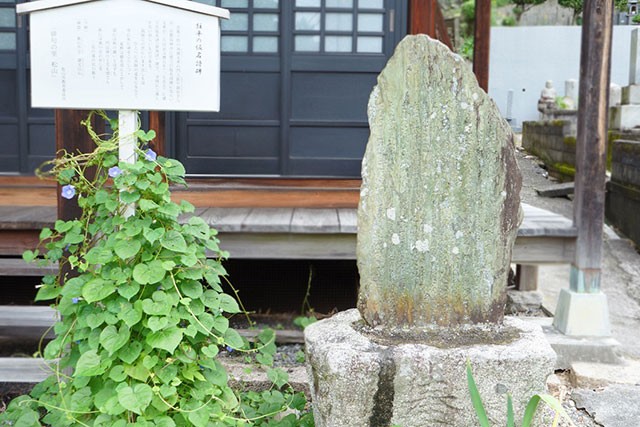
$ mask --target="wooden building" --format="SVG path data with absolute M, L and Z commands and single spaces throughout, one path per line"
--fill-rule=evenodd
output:
M 232 19 L 222 23 L 221 113 L 166 113 L 164 146 L 165 153 L 182 161 L 191 177 L 308 178 L 359 178 L 361 161 L 368 136 L 366 104 L 377 75 L 393 52 L 396 45 L 411 29 L 410 20 L 422 16 L 424 26 L 434 28 L 436 16 L 443 29 L 444 24 L 436 2 L 400 0 L 198 0 L 204 3 L 225 7 L 231 11 Z M 11 1 L 0 2 L 0 138 L 4 145 L 0 155 L 0 174 L 29 176 L 40 164 L 55 154 L 54 110 L 31 109 L 30 103 L 28 17 L 21 26 L 15 16 L 15 4 Z

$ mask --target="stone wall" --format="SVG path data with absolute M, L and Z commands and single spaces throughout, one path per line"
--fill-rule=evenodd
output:
M 576 141 L 572 123 L 568 120 L 555 120 L 551 121 L 531 121 L 523 123 L 523 129 L 522 142 L 524 149 L 542 159 L 552 175 L 564 180 L 572 180 L 575 173 L 575 147 Z
M 611 146 L 611 179 L 607 186 L 607 194 L 605 208 L 606 216 L 609 221 L 637 244 L 640 244 L 640 217 L 637 213 L 640 209 L 640 132 L 635 132 L 636 141 L 626 140 L 614 140 Z
M 576 133 L 574 120 L 554 120 L 552 121 L 532 121 L 523 123 L 522 144 L 526 151 L 539 157 L 545 164 L 550 174 L 562 180 L 573 180 L 575 172 Z M 608 134 L 607 155 L 607 169 L 612 170 L 612 152 L 613 142 L 617 140 L 640 141 L 640 131 L 630 131 L 610 130 Z

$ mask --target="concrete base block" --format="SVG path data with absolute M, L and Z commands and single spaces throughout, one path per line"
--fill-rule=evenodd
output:
M 636 85 L 632 85 L 626 86 L 622 88 L 621 104 L 640 104 L 640 85 Z
M 640 105 L 618 105 L 610 109 L 610 126 L 612 129 L 627 130 L 640 127 Z
M 579 337 L 566 335 L 557 330 L 552 323 L 554 318 L 526 318 L 525 321 L 531 323 L 541 326 L 546 339 L 556 353 L 557 356 L 555 369 L 560 369 L 565 370 L 570 368 L 573 363 L 580 362 L 615 364 L 619 364 L 623 363 L 621 352 L 620 343 L 612 337 Z
M 358 310 L 353 309 L 338 314 L 309 326 L 304 330 L 315 421 L 317 426 L 378 426 L 401 425 L 405 427 L 417 426 L 450 425 L 459 427 L 479 425 L 468 391 L 466 375 L 466 361 L 470 360 L 476 382 L 492 425 L 506 425 L 507 391 L 512 395 L 515 413 L 522 414 L 528 400 L 532 394 L 545 391 L 545 380 L 553 371 L 556 355 L 546 341 L 540 326 L 507 316 L 503 326 L 487 325 L 449 330 L 439 347 L 418 342 L 419 338 L 408 339 L 400 335 L 392 337 L 367 333 Z M 477 336 L 497 331 L 503 341 L 493 344 L 462 345 L 445 349 L 462 334 L 468 335 L 470 331 Z
M 558 299 L 553 325 L 561 332 L 566 335 L 575 336 L 593 336 L 606 337 L 611 336 L 608 305 L 606 295 L 602 293 L 579 293 L 566 289 L 562 289 Z

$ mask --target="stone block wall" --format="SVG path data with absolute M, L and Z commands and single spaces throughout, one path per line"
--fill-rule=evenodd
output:
M 607 194 L 605 206 L 605 211 L 608 221 L 636 243 L 640 245 L 640 217 L 637 213 L 640 209 L 640 137 L 637 141 L 627 140 L 614 140 L 611 144 L 611 179 L 607 186 Z M 638 132 L 635 136 L 640 136 Z
M 524 149 L 543 160 L 551 174 L 563 180 L 572 180 L 575 174 L 575 146 L 576 142 L 573 124 L 570 120 L 553 120 L 551 121 L 529 121 L 523 123 L 523 129 L 522 142 Z
M 570 120 L 551 120 L 549 121 L 531 121 L 523 123 L 522 144 L 526 151 L 539 157 L 545 164 L 550 173 L 560 179 L 569 181 L 574 179 L 575 171 L 576 135 L 575 123 Z M 640 141 L 640 130 L 609 130 L 608 134 L 607 155 L 607 169 L 612 170 L 612 154 L 613 140 Z

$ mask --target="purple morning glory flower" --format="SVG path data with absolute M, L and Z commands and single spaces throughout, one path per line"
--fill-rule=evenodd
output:
M 113 166 L 115 167 L 111 167 L 108 171 L 108 173 L 111 178 L 114 178 L 123 172 L 118 166 Z
M 63 250 L 68 251 L 69 249 L 71 244 L 69 242 L 65 247 L 65 249 Z
M 234 351 L 231 347 L 227 345 L 226 347 L 226 351 L 230 353 Z
M 73 304 L 77 304 L 79 301 L 80 300 L 79 297 L 73 297 L 72 300 Z
M 148 149 L 145 154 L 145 159 L 149 161 L 155 161 L 157 157 L 157 155 L 152 149 Z
M 62 187 L 62 189 L 61 193 L 62 197 L 70 200 L 74 197 L 76 193 L 75 188 L 74 186 L 69 184 Z

